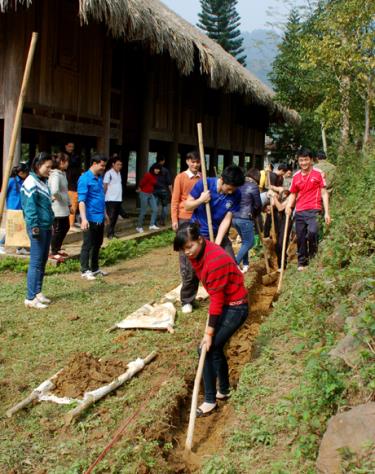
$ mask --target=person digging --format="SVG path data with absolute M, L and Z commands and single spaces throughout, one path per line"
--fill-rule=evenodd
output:
M 210 296 L 209 318 L 199 350 L 205 345 L 207 350 L 207 354 L 204 362 L 203 375 L 205 396 L 204 401 L 197 410 L 196 417 L 203 417 L 212 414 L 217 408 L 217 400 L 228 400 L 230 393 L 228 363 L 224 352 L 224 348 L 229 339 L 246 320 L 249 312 L 247 291 L 244 285 L 244 278 L 234 259 L 228 255 L 222 247 L 205 239 L 197 223 L 184 223 L 178 228 L 174 242 L 174 251 L 183 251 L 190 261 L 197 276 Z

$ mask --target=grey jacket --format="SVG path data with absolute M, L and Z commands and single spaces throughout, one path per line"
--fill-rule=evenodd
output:
M 55 169 L 51 171 L 49 178 L 49 185 L 51 193 L 52 199 L 52 207 L 55 217 L 64 217 L 69 216 L 70 212 L 69 206 L 70 204 L 70 200 L 68 194 L 68 184 L 65 172 Z

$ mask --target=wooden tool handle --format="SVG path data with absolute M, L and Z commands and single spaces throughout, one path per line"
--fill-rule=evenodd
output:
M 203 368 L 207 351 L 206 344 L 204 344 L 201 349 L 201 353 L 200 355 L 198 367 L 195 379 L 193 392 L 192 399 L 190 415 L 189 419 L 189 423 L 185 447 L 186 450 L 191 451 L 195 424 L 199 390 L 201 380 L 203 371 Z
M 259 236 L 263 247 L 263 251 L 266 269 L 266 274 L 270 273 L 270 270 L 268 258 L 268 251 L 264 243 L 263 237 L 261 231 L 259 224 L 259 223 L 256 218 L 256 220 L 255 221 L 258 233 Z
M 277 289 L 277 293 L 279 294 L 281 290 L 283 277 L 284 271 L 285 262 L 286 244 L 288 232 L 289 222 L 289 216 L 285 214 L 285 225 L 284 232 L 282 249 L 281 270 L 280 276 Z
M 207 177 L 205 159 L 203 140 L 202 123 L 197 123 L 198 137 L 201 165 L 202 176 L 204 191 L 208 191 Z M 210 240 L 212 242 L 214 242 L 214 236 L 213 229 L 211 211 L 210 204 L 209 202 L 205 204 L 206 208 L 207 218 Z

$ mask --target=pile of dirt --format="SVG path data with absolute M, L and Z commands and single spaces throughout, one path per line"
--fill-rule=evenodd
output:
M 54 381 L 55 387 L 53 394 L 60 397 L 81 398 L 86 391 L 93 390 L 109 383 L 127 370 L 127 363 L 117 360 L 104 360 L 100 361 L 89 353 L 77 353 L 70 358 L 65 367 Z

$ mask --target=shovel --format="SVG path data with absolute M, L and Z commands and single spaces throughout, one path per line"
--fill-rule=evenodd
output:
M 289 220 L 289 215 L 285 215 L 285 225 L 284 232 L 282 249 L 281 270 L 280 276 L 277 289 L 277 294 L 280 294 L 282 285 L 284 270 L 285 263 L 286 243 L 288 234 Z

